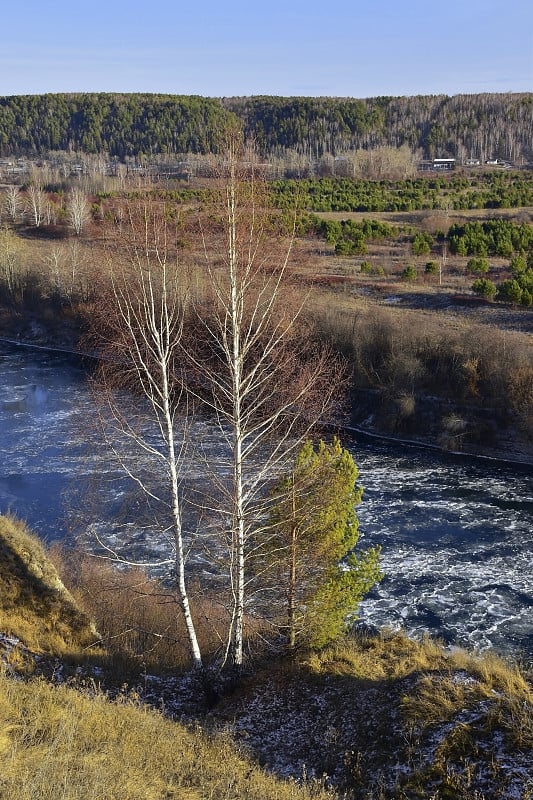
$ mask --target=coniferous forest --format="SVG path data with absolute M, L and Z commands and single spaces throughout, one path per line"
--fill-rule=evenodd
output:
M 366 99 L 262 96 L 217 99 L 195 96 L 87 93 L 10 96 L 0 98 L 0 155 L 37 155 L 56 150 L 106 154 L 119 159 L 141 155 L 192 153 L 200 154 L 219 153 L 228 122 L 237 119 L 265 157 L 279 156 L 288 150 L 309 158 L 320 158 L 327 153 L 335 155 L 351 150 L 406 146 L 423 158 L 443 157 L 508 160 L 518 164 L 533 159 L 533 93 L 484 94 L 447 96 L 379 97 Z

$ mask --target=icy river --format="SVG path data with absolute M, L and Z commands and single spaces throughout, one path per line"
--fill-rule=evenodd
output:
M 359 467 L 364 496 L 358 511 L 362 546 L 381 544 L 384 580 L 361 605 L 359 618 L 373 626 L 404 627 L 410 634 L 428 633 L 440 636 L 446 643 L 483 649 L 491 646 L 531 661 L 533 655 L 533 468 L 449 455 L 403 445 L 391 445 L 354 436 L 343 443 L 351 449 Z M 97 476 L 112 471 L 105 448 L 97 446 L 87 424 L 94 412 L 82 365 L 72 356 L 0 342 L 0 513 L 11 512 L 24 519 L 45 540 L 69 537 L 77 505 L 65 501 Z M 120 539 L 122 522 L 112 493 L 98 507 L 99 522 Z

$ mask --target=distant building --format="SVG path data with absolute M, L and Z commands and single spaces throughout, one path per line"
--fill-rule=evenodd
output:
M 435 159 L 420 162 L 418 165 L 418 169 L 422 171 L 445 171 L 454 170 L 456 166 L 456 158 L 433 158 Z
M 456 158 L 434 158 L 432 164 L 433 162 L 433 169 L 438 170 L 451 170 L 455 169 L 456 163 Z

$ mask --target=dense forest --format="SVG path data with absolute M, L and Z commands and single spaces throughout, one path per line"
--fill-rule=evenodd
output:
M 500 158 L 514 161 L 532 158 L 533 94 L 479 94 L 477 95 L 393 97 L 381 97 L 362 100 L 349 99 L 257 97 L 227 100 L 224 104 L 244 121 L 246 131 L 254 134 L 262 150 L 268 153 L 280 148 L 291 148 L 318 158 L 327 152 L 335 154 L 348 150 L 408 145 L 411 150 L 418 151 L 425 157 L 455 157 L 461 160 L 472 157 L 481 159 Z
M 87 153 L 107 153 L 111 156 L 123 159 L 143 154 L 192 153 L 204 154 L 219 151 L 223 132 L 234 115 L 224 109 L 218 101 L 194 96 L 176 96 L 129 94 L 92 94 L 51 94 L 31 96 L 14 96 L 0 98 L 0 154 L 42 155 L 51 151 L 71 151 Z
M 442 157 L 489 159 L 499 158 L 518 163 L 533 160 L 533 93 L 460 95 L 454 96 L 379 97 L 366 99 L 259 96 L 255 97 L 212 99 L 193 96 L 91 93 L 87 94 L 49 94 L 37 96 L 9 96 L 0 98 L 0 155 L 40 155 L 54 150 L 105 153 L 120 159 L 145 155 L 194 153 L 218 153 L 224 131 L 231 120 L 239 119 L 247 135 L 254 138 L 263 157 L 281 156 L 289 151 L 310 159 L 317 159 L 329 154 L 336 156 L 349 151 L 404 146 L 423 158 Z

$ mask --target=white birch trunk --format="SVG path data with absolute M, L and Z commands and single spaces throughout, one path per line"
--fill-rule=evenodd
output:
M 113 304 L 107 311 L 112 314 L 117 340 L 109 342 L 109 352 L 105 351 L 100 372 L 114 426 L 113 431 L 153 459 L 156 489 L 147 484 L 138 470 L 120 457 L 117 447 L 113 448 L 126 473 L 136 482 L 151 501 L 163 504 L 171 516 L 173 554 L 171 560 L 175 568 L 177 593 L 187 634 L 192 663 L 195 670 L 202 667 L 201 652 L 191 611 L 187 587 L 180 493 L 180 476 L 186 432 L 182 433 L 180 445 L 176 448 L 175 399 L 172 394 L 180 390 L 172 380 L 172 368 L 180 348 L 183 323 L 183 308 L 177 295 L 176 274 L 167 264 L 166 226 L 153 210 L 144 208 L 141 213 L 140 233 L 131 219 L 133 243 L 128 270 L 122 272 L 118 269 L 113 281 Z M 149 416 L 158 433 L 160 445 L 156 445 L 124 415 L 120 400 L 116 398 L 113 389 L 113 374 L 117 364 L 122 364 L 137 376 L 134 389 L 141 392 L 148 404 Z M 118 556 L 118 560 L 128 563 L 125 559 Z

